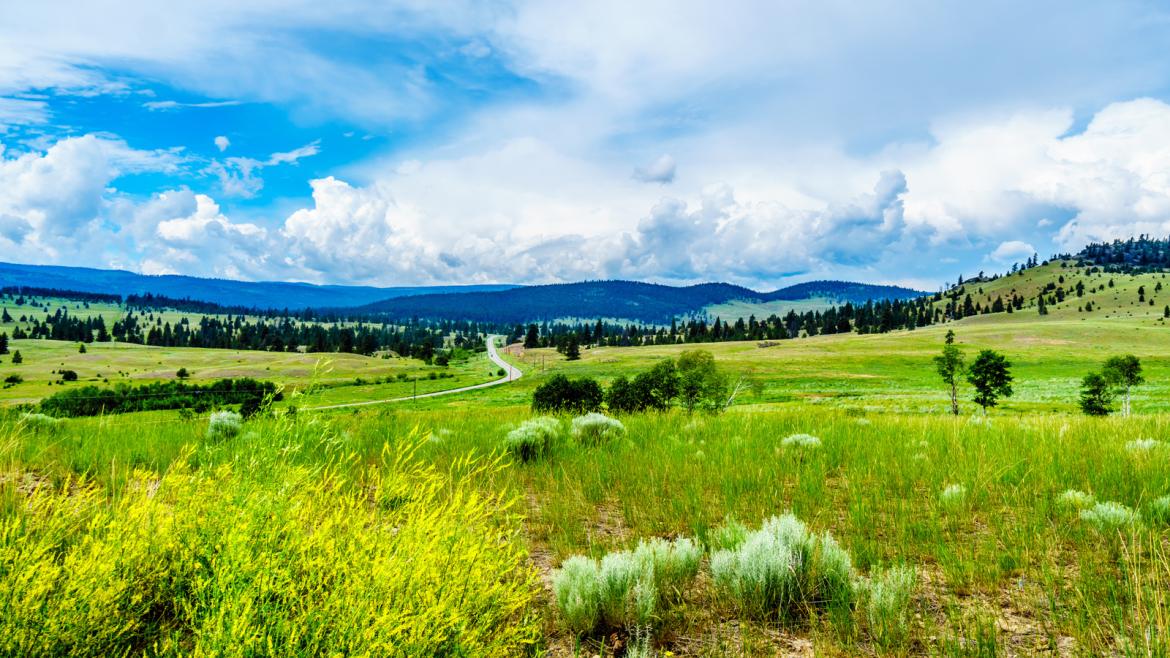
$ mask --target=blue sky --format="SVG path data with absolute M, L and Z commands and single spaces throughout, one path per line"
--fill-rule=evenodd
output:
M 543 2 L 176 2 L 160 13 L 155 2 L 10 2 L 0 26 L 0 249 L 4 259 L 234 278 L 395 285 L 628 278 L 673 283 L 725 280 L 765 289 L 817 277 L 900 283 L 931 289 L 962 274 L 1001 270 L 1031 255 L 1071 251 L 1090 241 L 1147 233 L 1170 234 L 1170 13 L 1156 2 L 723 2 L 565 3 Z

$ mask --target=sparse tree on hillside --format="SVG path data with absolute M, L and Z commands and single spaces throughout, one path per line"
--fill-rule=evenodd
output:
M 8 344 L 9 340 L 7 333 L 0 333 L 0 355 L 7 354 L 9 353 L 9 348 Z
M 1130 401 L 1131 395 L 1131 388 L 1144 382 L 1140 360 L 1135 355 L 1113 356 L 1105 362 L 1102 373 L 1105 379 L 1112 385 L 1123 390 L 1122 416 L 1129 416 L 1131 409 Z
M 1039 315 L 1047 315 L 1048 312 L 1044 295 L 1041 293 L 1038 297 L 1038 309 Z
M 948 331 L 945 338 L 945 342 L 942 354 L 934 358 L 937 370 L 944 382 L 950 388 L 951 409 L 954 416 L 959 414 L 957 389 L 958 381 L 964 371 L 964 359 L 961 349 L 954 342 L 955 336 L 953 331 Z
M 539 330 L 537 324 L 529 324 L 524 342 L 524 348 L 529 349 L 539 347 Z
M 1085 414 L 1093 416 L 1105 416 L 1112 412 L 1113 394 L 1110 384 L 1106 378 L 1099 373 L 1090 373 L 1082 379 L 1079 406 Z
M 578 360 L 581 358 L 579 345 L 576 336 L 570 336 L 565 351 L 566 359 L 570 361 Z
M 87 351 L 87 349 L 84 343 L 83 343 L 79 345 L 79 347 L 78 352 L 81 354 L 85 354 Z
M 23 358 L 19 350 L 15 350 L 12 355 L 11 362 L 13 364 L 19 364 L 23 363 Z
M 985 416 L 989 407 L 997 406 L 1000 397 L 1009 397 L 1014 393 L 1011 385 L 1013 378 L 1010 372 L 1010 364 L 1004 356 L 992 350 L 982 350 L 977 356 L 968 371 L 967 380 L 976 390 L 974 401 L 981 406 Z
M 176 373 L 176 377 L 181 380 L 186 380 L 190 375 L 189 371 L 184 367 L 180 367 Z

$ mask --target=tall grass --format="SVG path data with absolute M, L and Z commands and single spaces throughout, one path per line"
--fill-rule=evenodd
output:
M 86 477 L 66 477 L 61 484 L 27 488 L 5 480 L 6 512 L 0 522 L 0 654 L 26 656 L 193 655 L 522 655 L 538 638 L 538 620 L 532 606 L 537 590 L 511 507 L 515 500 L 483 493 L 467 483 L 499 473 L 500 462 L 460 460 L 445 474 L 413 458 L 416 441 L 386 446 L 369 461 L 343 453 L 312 466 L 290 463 L 283 457 L 300 446 L 295 428 L 272 426 L 249 445 L 186 449 L 165 471 L 136 469 L 115 492 Z

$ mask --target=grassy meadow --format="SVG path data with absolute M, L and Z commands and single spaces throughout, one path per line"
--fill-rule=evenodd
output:
M 447 368 L 456 378 L 425 380 L 427 369 L 408 360 L 336 355 L 319 368 L 314 356 L 95 344 L 82 356 L 73 344 L 14 340 L 25 369 L 29 398 L 58 389 L 46 380 L 62 361 L 84 376 L 106 370 L 162 378 L 184 365 L 196 378 L 245 375 L 277 380 L 298 393 L 272 414 L 210 433 L 208 418 L 184 418 L 174 411 L 52 421 L 7 410 L 0 422 L 0 655 L 351 655 L 754 656 L 758 655 L 1167 656 L 1170 647 L 1170 326 L 1128 299 L 1161 279 L 1117 276 L 1087 314 L 1073 296 L 1041 317 L 1035 307 L 905 332 L 824 336 L 778 342 L 705 344 L 729 378 L 746 382 L 732 406 L 720 415 L 672 411 L 618 416 L 622 428 L 587 440 L 566 416 L 549 425 L 549 450 L 526 462 L 504 451 L 505 437 L 531 419 L 531 390 L 556 372 L 611 382 L 694 346 L 585 349 L 574 363 L 547 349 L 507 356 L 526 373 L 518 383 L 444 397 L 312 414 L 302 409 L 324 403 L 410 395 L 398 372 L 418 372 L 419 393 L 495 378 L 485 359 Z M 961 416 L 953 417 L 931 360 L 952 328 L 969 361 L 983 347 L 1002 351 L 1013 365 L 1015 394 L 984 418 L 963 387 Z M 1119 352 L 1141 357 L 1147 382 L 1135 390 L 1133 417 L 1085 418 L 1075 407 L 1080 378 Z M 984 284 L 984 296 L 1051 277 L 1056 264 Z M 795 552 L 800 577 L 776 571 L 757 551 L 762 545 Z M 392 377 L 391 383 L 352 385 L 355 377 Z M 311 388 L 329 366 L 336 386 Z M 763 614 L 756 600 L 783 601 Z

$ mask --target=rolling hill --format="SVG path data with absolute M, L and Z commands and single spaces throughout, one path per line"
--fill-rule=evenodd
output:
M 510 323 L 578 318 L 583 319 L 604 318 L 653 323 L 668 323 L 674 318 L 707 315 L 707 309 L 737 301 L 763 304 L 779 300 L 814 300 L 827 306 L 836 303 L 863 303 L 871 299 L 911 298 L 925 293 L 905 288 L 834 281 L 810 282 L 765 293 L 726 283 L 710 283 L 679 287 L 628 281 L 590 281 L 577 283 L 520 287 L 502 291 L 420 295 L 388 299 L 361 307 L 357 310 L 399 318 L 417 317 L 476 320 Z
M 186 298 L 229 306 L 264 309 L 347 308 L 401 296 L 472 291 L 495 291 L 516 287 L 506 284 L 457 286 L 409 287 L 384 287 L 325 285 L 291 282 L 254 282 L 173 275 L 147 276 L 126 271 L 73 267 L 0 263 L 0 287 L 23 286 L 119 295 L 151 293 L 177 299 Z

